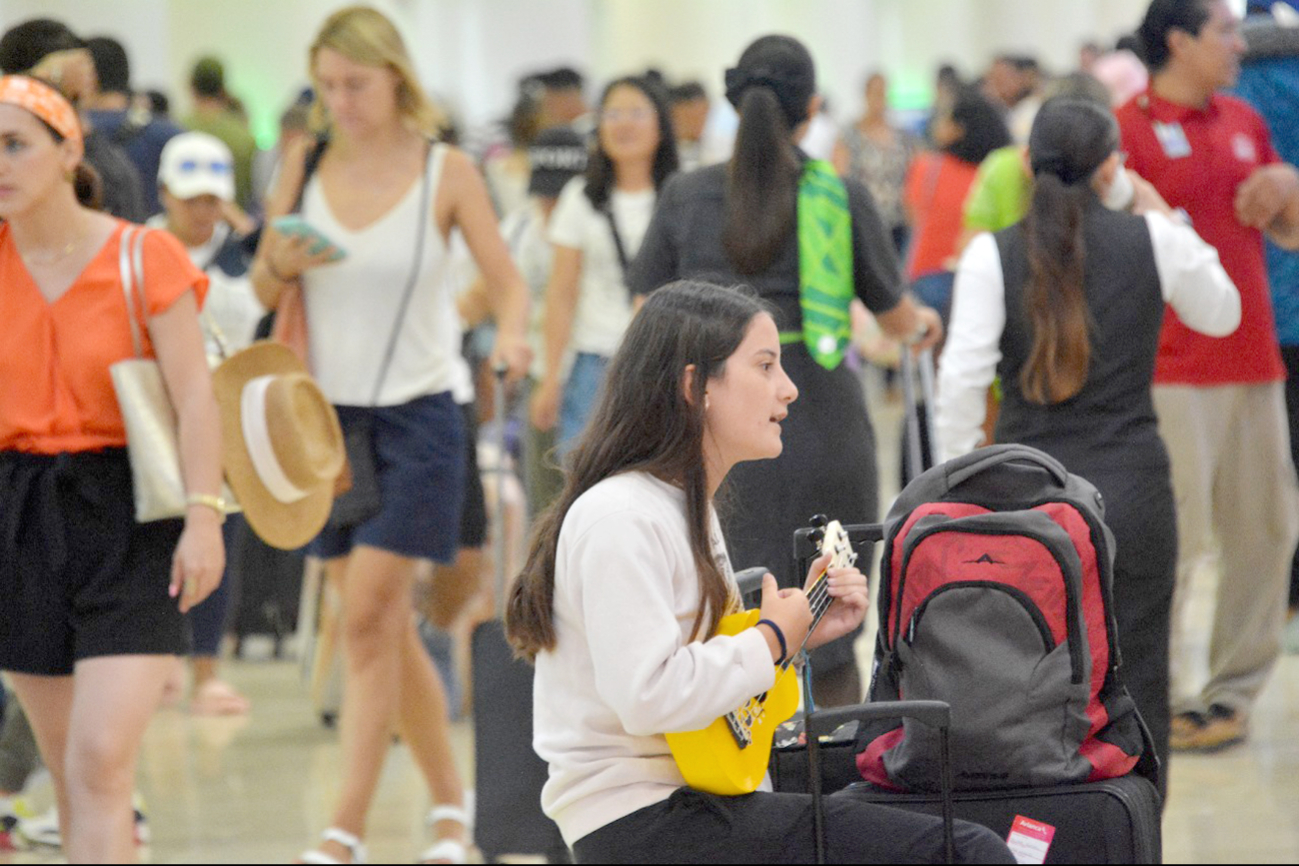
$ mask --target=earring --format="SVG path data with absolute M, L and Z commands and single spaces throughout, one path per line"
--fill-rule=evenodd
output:
M 707 411 L 710 407 L 710 400 L 708 395 L 706 393 L 705 398 L 705 410 Z
M 76 174 L 75 170 L 67 170 L 64 174 L 64 180 L 69 183 L 75 183 L 76 178 Z

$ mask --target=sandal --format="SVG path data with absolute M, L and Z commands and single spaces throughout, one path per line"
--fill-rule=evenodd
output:
M 460 864 L 468 863 L 469 842 L 450 839 L 439 839 L 419 856 L 418 862 L 422 864 L 437 863 Z M 467 810 L 461 806 L 447 805 L 440 805 L 432 808 L 426 818 L 426 824 L 431 828 L 440 822 L 447 821 L 460 824 L 469 836 L 470 820 Z
M 322 835 L 322 842 L 333 842 L 347 849 L 349 853 L 351 864 L 364 864 L 367 860 L 367 849 L 357 836 L 335 827 L 330 827 Z M 342 866 L 346 862 L 330 856 L 318 850 L 309 850 L 300 855 L 297 862 L 305 864 L 316 864 L 316 866 Z

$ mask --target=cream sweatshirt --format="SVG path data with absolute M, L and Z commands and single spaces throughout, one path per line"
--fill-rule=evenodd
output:
M 691 629 L 700 600 L 698 577 L 690 550 L 683 491 L 645 473 L 626 473 L 601 482 L 577 499 L 562 524 L 557 553 L 554 609 L 557 648 L 537 656 L 534 692 L 534 748 L 551 769 L 542 797 L 543 809 L 559 826 L 568 845 L 603 826 L 666 799 L 685 783 L 670 753 L 664 733 L 698 730 L 774 685 L 775 670 L 766 641 L 756 628 L 735 636 L 692 641 Z M 713 547 L 732 586 L 734 581 L 715 514 L 712 518 Z

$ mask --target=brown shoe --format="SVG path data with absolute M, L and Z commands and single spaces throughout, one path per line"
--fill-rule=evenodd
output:
M 1213 704 L 1205 714 L 1192 712 L 1180 714 L 1173 719 L 1170 740 L 1170 748 L 1175 751 L 1213 753 L 1244 741 L 1248 732 L 1245 717 L 1242 712 L 1220 704 Z

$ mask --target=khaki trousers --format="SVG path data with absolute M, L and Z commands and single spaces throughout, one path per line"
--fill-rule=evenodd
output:
M 1216 547 L 1220 550 L 1219 575 L 1209 648 L 1209 682 L 1175 711 L 1202 710 L 1215 703 L 1248 713 L 1282 652 L 1291 562 L 1299 534 L 1299 489 L 1291 456 L 1283 382 L 1256 385 L 1198 386 L 1157 386 L 1152 390 L 1161 432 L 1170 454 L 1178 521 L 1179 559 L 1172 622 L 1173 695 L 1192 693 L 1184 681 L 1188 640 L 1184 622 L 1191 576 Z

